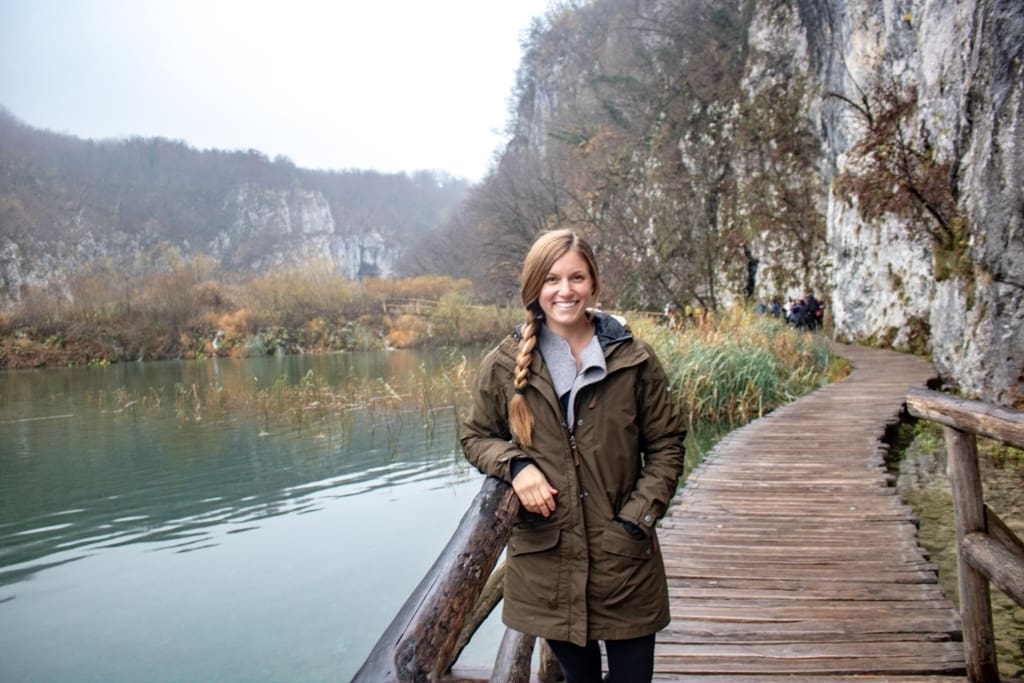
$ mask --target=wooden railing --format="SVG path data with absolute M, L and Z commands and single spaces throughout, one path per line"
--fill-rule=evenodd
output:
M 477 629 L 502 598 L 503 566 L 495 570 L 496 562 L 507 543 L 519 503 L 510 485 L 496 478 L 488 477 L 445 548 L 381 637 L 351 683 L 404 683 L 408 682 L 455 683 L 486 681 L 493 683 L 528 683 L 536 639 L 508 629 L 499 647 L 493 671 L 488 671 L 484 678 L 453 674 L 452 666 Z M 540 681 L 553 680 L 545 671 L 551 663 L 542 656 Z
M 989 581 L 1020 605 L 1024 607 L 1024 544 L 984 502 L 975 436 L 991 438 L 1024 450 L 1024 413 L 923 389 L 912 389 L 907 397 L 909 414 L 943 424 L 947 447 L 948 469 L 954 500 L 957 538 L 958 582 L 967 674 L 971 683 L 999 683 L 989 588 Z

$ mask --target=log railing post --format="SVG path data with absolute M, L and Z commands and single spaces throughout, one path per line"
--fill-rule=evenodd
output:
M 964 540 L 969 534 L 986 531 L 986 517 L 975 436 L 948 426 L 944 426 L 947 449 L 948 465 L 956 518 L 958 582 L 967 674 L 971 683 L 999 683 L 999 676 L 996 657 L 988 577 L 967 562 L 963 549 Z
M 528 636 L 511 628 L 507 628 L 502 639 L 489 683 L 529 683 L 531 675 L 532 656 L 537 638 L 533 636 Z
M 556 683 L 560 679 L 562 674 L 560 667 L 550 646 L 545 639 L 539 639 L 541 644 L 540 651 L 540 658 L 538 670 L 538 680 L 542 683 Z
M 947 449 L 949 476 L 953 494 L 956 522 L 958 583 L 967 675 L 971 683 L 998 683 L 999 679 L 990 596 L 990 581 L 1019 605 L 1024 606 L 1024 543 L 985 505 L 975 437 L 985 437 L 1024 450 L 1024 413 L 1005 408 L 924 389 L 912 388 L 907 394 L 907 407 L 910 414 L 943 425 Z
M 519 503 L 510 485 L 500 479 L 488 477 L 447 545 L 381 637 L 351 683 L 424 683 L 441 680 L 453 663 L 460 634 L 508 540 Z

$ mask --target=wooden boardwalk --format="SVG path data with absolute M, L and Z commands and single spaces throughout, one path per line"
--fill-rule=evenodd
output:
M 959 617 L 937 583 L 936 567 L 918 545 L 914 512 L 897 497 L 885 464 L 886 447 L 881 441 L 887 427 L 898 421 L 908 388 L 923 385 L 936 374 L 929 364 L 913 356 L 860 347 L 836 346 L 854 364 L 853 374 L 728 435 L 693 473 L 677 495 L 659 533 L 665 556 L 674 622 L 657 637 L 656 680 L 731 683 L 745 681 L 827 683 L 831 681 L 966 681 Z

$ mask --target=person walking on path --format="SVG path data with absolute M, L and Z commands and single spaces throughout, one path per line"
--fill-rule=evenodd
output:
M 510 482 L 521 505 L 508 545 L 502 621 L 511 628 L 547 639 L 568 683 L 601 682 L 601 641 L 607 656 L 609 682 L 644 683 L 653 677 L 655 634 L 670 622 L 667 583 L 655 526 L 675 493 L 684 465 L 684 422 L 663 368 L 650 346 L 635 337 L 619 318 L 590 309 L 600 290 L 598 267 L 590 244 L 569 229 L 542 233 L 524 260 L 521 291 L 526 320 L 484 357 L 474 383 L 472 404 L 459 436 L 467 458 L 481 472 Z

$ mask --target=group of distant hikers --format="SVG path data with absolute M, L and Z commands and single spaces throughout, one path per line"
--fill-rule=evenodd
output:
M 760 315 L 770 315 L 776 318 L 782 318 L 788 323 L 802 329 L 813 330 L 819 329 L 823 326 L 824 305 L 809 292 L 799 299 L 790 299 L 783 304 L 778 300 L 773 300 L 769 303 L 761 302 L 756 306 L 756 312 Z M 687 305 L 682 311 L 678 310 L 675 304 L 666 303 L 662 314 L 665 324 L 674 329 L 685 322 L 689 322 L 703 320 L 706 312 L 703 307 Z
M 785 304 L 781 304 L 775 299 L 769 305 L 763 302 L 758 305 L 758 314 L 769 314 L 775 317 L 783 317 L 788 323 L 801 328 L 811 330 L 821 328 L 824 314 L 824 307 L 811 293 L 807 293 L 802 299 L 790 299 Z

